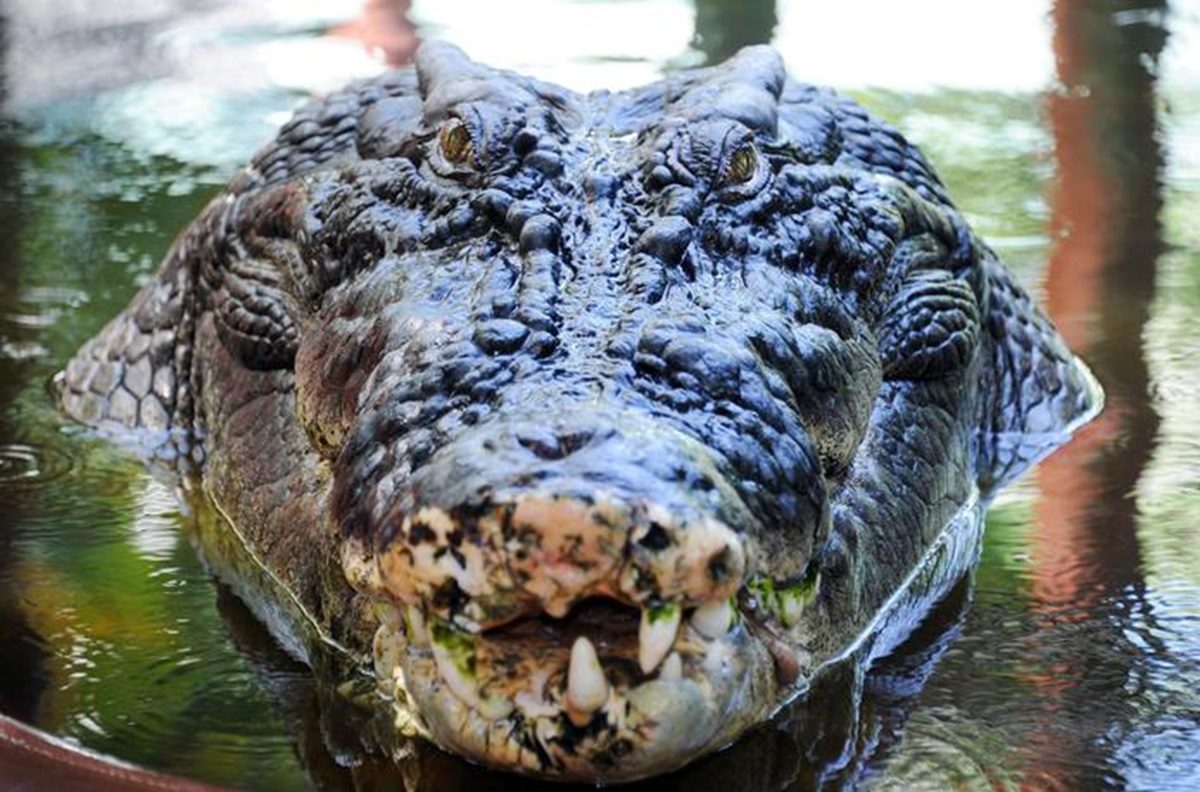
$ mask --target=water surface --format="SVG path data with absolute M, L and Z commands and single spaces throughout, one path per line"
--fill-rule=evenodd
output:
M 1072 442 L 1002 494 L 989 514 L 980 564 L 900 652 L 865 676 L 851 667 L 835 672 L 777 723 L 672 782 L 679 789 L 1200 789 L 1200 322 L 1200 76 L 1197 7 L 1144 2 L 925 3 L 540 0 L 520 3 L 323 0 L 317 3 L 149 0 L 119 4 L 14 0 L 3 6 L 4 118 L 0 136 L 0 642 L 0 710 L 93 749 L 168 772 L 249 789 L 508 788 L 512 782 L 427 751 L 402 768 L 363 759 L 355 748 L 354 713 L 338 709 L 199 560 L 193 546 L 196 515 L 181 509 L 169 480 L 154 478 L 139 462 L 64 424 L 50 404 L 45 385 L 71 352 L 123 306 L 178 232 L 297 104 L 309 96 L 407 59 L 421 36 L 454 40 L 480 59 L 581 88 L 630 86 L 671 70 L 722 59 L 747 42 L 775 42 L 798 76 L 840 86 L 906 131 L 926 152 L 973 223 L 1029 285 L 1105 386 L 1109 409 Z

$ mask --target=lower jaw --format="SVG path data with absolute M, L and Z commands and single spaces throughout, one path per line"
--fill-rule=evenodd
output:
M 562 682 L 562 670 L 552 662 L 528 658 L 519 667 L 483 686 L 478 696 L 462 695 L 461 685 L 447 678 L 430 648 L 407 645 L 403 634 L 383 627 L 376 641 L 376 668 L 393 698 L 399 727 L 422 731 L 444 749 L 493 768 L 564 781 L 607 782 L 630 781 L 675 770 L 698 757 L 726 746 L 752 725 L 764 720 L 784 697 L 769 653 L 743 625 L 698 648 L 681 639 L 678 676 L 674 669 L 612 686 L 607 702 L 586 720 L 568 717 Z

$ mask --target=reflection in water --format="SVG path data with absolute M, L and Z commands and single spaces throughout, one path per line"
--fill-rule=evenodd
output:
M 1083 351 L 1109 392 L 1108 413 L 1038 472 L 1036 514 L 995 527 L 1033 548 L 1028 580 L 992 582 L 1006 571 L 982 566 L 974 597 L 965 582 L 899 653 L 865 674 L 851 662 L 831 670 L 806 699 L 729 751 L 640 789 L 762 790 L 867 787 L 905 784 L 1046 788 L 1171 787 L 1170 761 L 1195 767 L 1195 758 L 1145 749 L 1137 733 L 1195 735 L 1196 654 L 1172 657 L 1159 643 L 1171 630 L 1195 632 L 1195 618 L 1161 627 L 1163 598 L 1194 608 L 1197 601 L 1146 583 L 1133 491 L 1164 429 L 1152 405 L 1144 344 L 1161 243 L 1156 67 L 1166 36 L 1155 15 L 1165 3 L 1059 0 L 1053 18 L 1062 92 L 1048 100 L 1058 180 L 1051 207 L 1057 239 L 1047 283 L 1050 310 L 1074 346 Z M 62 439 L 42 397 L 42 382 L 69 351 L 124 304 L 136 275 L 154 265 L 170 238 L 209 197 L 186 163 L 146 155 L 137 142 L 103 142 L 91 127 L 52 128 L 0 130 L 0 461 L 0 709 L 108 752 L 181 774 L 259 789 L 523 790 L 552 788 L 473 768 L 422 743 L 400 764 L 364 757 L 361 741 L 375 726 L 367 710 L 312 679 L 265 631 L 228 587 L 213 588 L 185 542 L 184 520 L 146 512 L 165 493 L 140 478 L 141 470 Z M 1011 117 L 1029 97 L 985 92 L 968 97 L 985 122 L 952 93 L 891 98 L 909 114 L 906 127 L 942 146 L 942 174 L 969 167 L 959 198 L 980 208 L 1001 228 L 1035 225 L 1019 208 L 1037 201 L 1037 176 L 1014 177 L 1011 162 L 1035 124 Z M 163 43 L 186 3 L 171 0 L 112 5 L 91 1 L 72 5 L 134 15 L 102 40 L 68 19 L 61 29 L 94 45 L 58 72 L 22 89 L 25 98 L 60 99 L 65 89 L 135 83 L 145 76 L 148 41 Z M 328 20 L 256 28 L 242 18 L 228 30 L 203 29 L 218 42 L 315 38 L 326 31 L 356 36 L 397 62 L 408 57 L 408 0 L 345 0 L 351 22 L 329 29 Z M 711 64 L 745 44 L 769 40 L 777 23 L 775 2 L 695 1 L 695 46 Z M 199 80 L 172 85 L 206 85 L 225 102 L 200 118 L 233 120 L 248 137 L 260 138 L 258 109 L 283 107 L 277 97 L 243 106 Z M 152 100 L 117 116 L 143 132 L 165 116 Z M 115 52 L 122 54 L 90 82 L 69 76 Z M 197 8 L 249 8 L 252 4 L 209 0 Z M 3 9 L 41 9 L 40 0 L 21 0 Z M 220 69 L 221 55 L 205 49 L 202 61 Z M 213 134 L 215 122 L 175 152 Z M 70 486 L 45 487 L 49 476 L 63 476 Z M 240 161 L 245 152 L 225 152 L 217 162 Z M 26 58 L 22 76 L 45 59 Z M 154 69 L 167 66 L 155 49 Z
M 1061 454 L 1047 461 L 1036 474 L 1041 494 L 1036 510 L 1032 580 L 1035 608 L 1045 620 L 1037 642 L 1030 648 L 1028 680 L 1039 694 L 1040 724 L 1029 740 L 1035 747 L 1025 781 L 1079 788 L 1113 783 L 1122 776 L 1120 767 L 1109 767 L 1114 737 L 1138 720 L 1133 701 L 1113 693 L 1143 676 L 1142 658 L 1155 651 L 1153 637 L 1141 626 L 1147 606 L 1137 534 L 1136 486 L 1153 452 L 1160 419 L 1151 406 L 1143 334 L 1154 292 L 1157 259 L 1163 248 L 1160 225 L 1162 156 L 1157 137 L 1155 69 L 1168 36 L 1161 23 L 1167 4 L 1149 1 L 1117 14 L 1114 4 L 1061 0 L 1054 4 L 1054 45 L 1061 89 L 1047 100 L 1058 172 L 1052 222 L 1057 238 L 1047 276 L 1048 308 L 1070 342 L 1092 364 L 1108 395 L 1107 412 Z M 1069 729 L 1056 714 L 1065 709 L 1075 714 Z
M 927 679 L 958 635 L 970 596 L 971 579 L 965 574 L 976 561 L 984 510 L 969 506 L 958 513 L 904 589 L 881 611 L 879 624 L 847 656 L 820 671 L 804 695 L 781 710 L 776 717 L 726 750 L 669 775 L 624 787 L 635 792 L 730 792 L 771 792 L 782 789 L 854 789 L 894 747 Z M 194 485 L 188 484 L 189 537 L 208 568 L 222 581 L 222 614 L 235 645 L 247 658 L 266 691 L 275 699 L 276 714 L 288 729 L 308 774 L 322 790 L 401 788 L 415 792 L 443 792 L 456 789 L 507 792 L 530 789 L 562 789 L 561 785 L 538 783 L 511 774 L 487 772 L 424 743 L 396 736 L 389 706 L 381 704 L 372 678 L 331 642 L 321 640 L 310 619 L 292 607 L 285 589 L 249 553 L 226 521 Z M 286 646 L 301 647 L 312 665 L 311 678 L 297 678 L 298 665 L 266 634 L 265 622 Z M 252 606 L 233 607 L 227 592 Z
M 365 0 L 361 15 L 357 19 L 331 30 L 330 34 L 359 40 L 374 54 L 378 54 L 388 67 L 394 68 L 410 63 L 419 42 L 415 26 L 408 18 L 412 0 Z
M 749 45 L 767 43 L 771 41 L 777 22 L 776 5 L 775 0 L 695 0 L 695 29 L 692 46 L 704 54 L 704 64 L 716 64 L 728 59 L 742 47 Z
M 17 198 L 21 193 L 14 130 L 6 118 L 0 117 L 0 228 L 6 237 L 0 245 L 0 442 L 10 445 L 6 452 L 0 448 L 0 499 L 17 518 L 33 504 L 26 505 L 27 490 L 23 485 L 38 474 L 37 450 L 25 444 L 9 444 L 10 439 L 22 436 L 14 405 L 17 395 L 28 380 L 29 361 L 23 356 L 6 354 L 6 350 L 18 349 L 29 340 L 30 330 L 6 319 L 18 314 L 23 260 L 14 241 L 23 223 L 22 204 Z M 40 695 L 48 683 L 44 668 L 45 652 L 38 637 L 29 625 L 20 603 L 21 592 L 3 584 L 18 561 L 16 537 L 6 521 L 0 522 L 0 648 L 0 710 L 23 720 L 34 720 Z M 4 63 L 8 37 L 7 17 L 0 14 L 0 63 Z M 0 108 L 7 94 L 7 79 L 0 73 Z

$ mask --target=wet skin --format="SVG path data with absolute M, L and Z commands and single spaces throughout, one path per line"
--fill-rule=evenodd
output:
M 303 109 L 177 240 L 154 281 L 70 363 L 61 381 L 63 408 L 88 423 L 126 428 L 158 451 L 197 463 L 209 498 L 325 638 L 371 661 L 402 729 L 489 765 L 565 779 L 624 780 L 667 771 L 729 742 L 770 715 L 857 638 L 930 550 L 947 524 L 1062 441 L 1100 402 L 1093 380 L 996 257 L 968 228 L 923 157 L 894 130 L 837 94 L 792 82 L 770 48 L 748 48 L 720 67 L 677 74 L 638 90 L 584 95 L 474 63 L 448 44 L 425 44 L 413 69 L 359 84 Z M 257 603 L 264 620 L 279 621 L 271 603 Z

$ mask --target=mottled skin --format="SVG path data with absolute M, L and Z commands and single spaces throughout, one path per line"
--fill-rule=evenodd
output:
M 451 46 L 426 44 L 414 69 L 356 85 L 303 109 L 178 239 L 153 283 L 67 367 L 61 396 L 66 411 L 90 423 L 171 431 L 172 444 L 201 462 L 206 490 L 256 554 L 332 640 L 373 659 L 402 725 L 474 760 L 553 777 L 619 780 L 670 770 L 761 722 L 862 631 L 955 515 L 1050 449 L 1098 406 L 1091 378 L 992 252 L 968 228 L 921 154 L 891 128 L 837 94 L 789 81 L 774 51 L 751 47 L 720 67 L 677 74 L 635 91 L 584 95 L 473 63 Z

